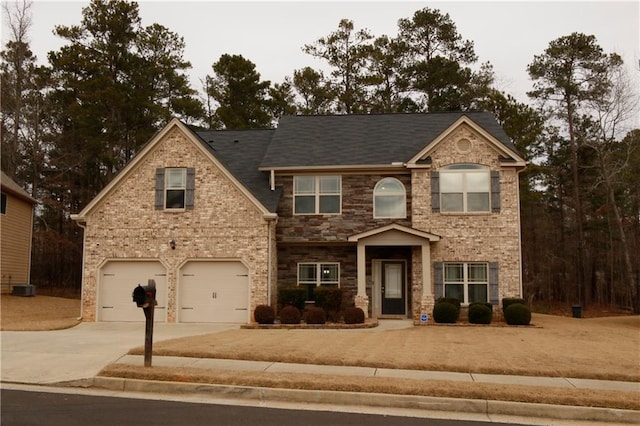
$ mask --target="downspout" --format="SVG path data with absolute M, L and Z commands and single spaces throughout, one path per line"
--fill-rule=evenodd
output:
M 522 247 L 522 242 L 521 215 L 520 192 L 520 186 L 519 182 L 520 174 L 524 170 L 524 166 L 523 168 L 519 169 L 516 174 L 517 178 L 517 205 L 518 209 L 517 213 L 518 217 L 518 238 L 519 260 L 519 289 L 520 297 L 523 298 L 524 297 L 523 288 L 523 270 Z
M 268 245 L 267 250 L 268 260 L 267 283 L 267 305 L 271 306 L 271 295 L 272 291 L 271 287 L 272 283 L 272 260 L 271 255 L 272 249 L 271 244 L 272 246 L 271 228 L 272 220 L 267 220 L 268 226 Z
M 85 267 L 86 247 L 86 228 L 84 224 L 80 222 L 77 222 L 77 225 L 83 229 L 83 239 L 82 262 L 82 270 L 81 274 L 82 278 L 81 283 L 81 295 L 80 312 L 80 316 L 75 320 L 82 321 L 83 319 L 84 294 Z
M 273 191 L 275 190 L 275 171 L 276 170 L 272 169 L 270 171 L 270 190 Z

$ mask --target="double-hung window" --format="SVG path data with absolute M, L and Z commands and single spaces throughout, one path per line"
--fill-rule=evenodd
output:
M 442 212 L 490 212 L 491 178 L 490 170 L 484 166 L 473 164 L 458 164 L 444 167 L 440 171 L 440 204 Z
M 341 210 L 341 176 L 294 176 L 294 214 L 339 214 Z
M 406 218 L 406 193 L 404 185 L 398 179 L 392 178 L 384 178 L 376 184 L 374 191 L 374 218 Z
M 194 209 L 195 180 L 195 168 L 157 168 L 156 173 L 155 204 L 155 210 L 181 211 Z
M 339 286 L 339 263 L 298 263 L 298 285 L 306 287 L 307 291 L 307 300 L 313 300 L 313 291 L 316 286 Z
M 186 183 L 186 168 L 168 168 L 165 172 L 165 209 L 185 209 Z
M 488 274 L 488 264 L 483 262 L 477 263 L 444 263 L 444 295 L 447 297 L 457 298 L 461 303 L 488 302 L 488 289 L 489 285 Z

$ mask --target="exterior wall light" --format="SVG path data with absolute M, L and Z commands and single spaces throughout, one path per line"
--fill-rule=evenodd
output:
M 172 239 L 169 243 L 171 249 L 174 250 L 175 250 L 176 246 L 176 244 L 175 240 Z

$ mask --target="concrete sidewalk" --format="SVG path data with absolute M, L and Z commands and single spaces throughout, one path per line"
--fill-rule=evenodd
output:
M 636 382 L 612 381 L 571 378 L 501 375 L 435 371 L 409 370 L 365 367 L 318 365 L 257 361 L 159 356 L 153 356 L 151 365 L 162 367 L 188 367 L 232 371 L 319 374 L 337 376 L 351 376 L 400 378 L 422 380 L 435 380 L 488 383 L 498 384 L 555 387 L 636 392 L 640 392 L 640 383 Z M 144 357 L 140 355 L 124 355 L 116 363 L 137 365 L 144 366 Z

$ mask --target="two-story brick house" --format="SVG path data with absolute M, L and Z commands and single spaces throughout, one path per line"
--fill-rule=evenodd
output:
M 275 130 L 225 131 L 193 131 L 175 119 L 153 138 L 129 164 L 75 219 L 85 228 L 83 307 L 84 320 L 142 320 L 129 296 L 134 285 L 154 278 L 158 289 L 160 321 L 249 322 L 255 305 L 275 302 L 278 288 L 289 286 L 340 286 L 352 301 L 374 317 L 419 318 L 421 313 L 429 313 L 437 296 L 456 296 L 465 303 L 482 300 L 497 304 L 503 297 L 521 295 L 518 173 L 526 165 L 491 113 L 466 113 L 400 114 L 283 117 Z

